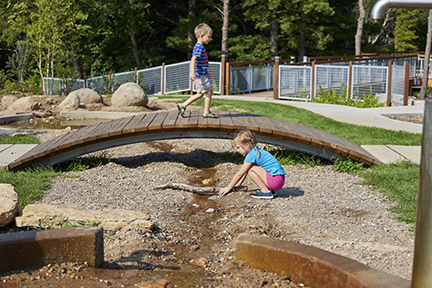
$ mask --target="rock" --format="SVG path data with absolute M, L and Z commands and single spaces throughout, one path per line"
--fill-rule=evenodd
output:
M 114 93 L 111 100 L 112 106 L 118 106 L 116 107 L 125 106 L 143 106 L 147 105 L 148 101 L 148 97 L 145 92 L 138 84 L 132 82 L 128 82 L 121 85 Z
M 157 283 L 150 283 L 147 281 L 143 281 L 145 282 L 140 283 L 139 288 L 166 288 L 171 287 L 171 286 L 168 280 L 163 279 L 161 279 L 156 282 Z
M 7 107 L 8 107 L 14 102 L 19 99 L 19 97 L 15 95 L 6 95 L 2 97 L 1 105 L 6 108 Z
M 103 103 L 103 98 L 95 91 L 91 89 L 87 88 L 83 88 L 70 92 L 72 93 L 69 93 L 68 97 L 71 95 L 78 95 L 80 98 L 80 103 L 84 104 L 84 105 L 88 104 Z
M 20 98 L 14 101 L 8 108 L 9 111 L 20 112 L 29 112 L 34 111 L 40 108 L 41 104 L 32 97 L 30 96 L 26 97 Z
M 202 258 L 198 260 L 191 260 L 191 265 L 203 267 L 207 266 L 209 263 L 209 262 L 206 258 Z
M 80 98 L 77 94 L 73 94 L 71 93 L 57 106 L 63 110 L 75 110 L 79 108 L 81 99 Z
M 3 227 L 13 222 L 14 218 L 17 213 L 18 209 L 18 196 L 13 186 L 9 184 L 0 184 L 0 204 L 1 202 L 0 209 L 0 227 Z
M 102 227 L 106 230 L 118 230 L 129 225 L 133 225 L 141 227 L 145 229 L 151 229 L 153 226 L 149 216 L 141 212 L 117 209 L 87 210 L 79 210 L 66 207 L 57 206 L 46 204 L 32 204 L 26 206 L 15 219 L 17 227 L 25 227 L 38 226 L 40 222 L 42 227 L 61 227 L 60 222 L 68 219 L 73 225 L 76 221 L 93 222 L 100 222 L 99 227 Z

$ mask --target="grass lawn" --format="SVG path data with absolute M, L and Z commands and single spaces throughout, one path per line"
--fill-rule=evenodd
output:
M 383 145 L 387 144 L 398 145 L 421 146 L 421 134 L 389 130 L 372 127 L 361 126 L 339 122 L 314 113 L 307 110 L 280 104 L 234 100 L 212 99 L 212 107 L 220 111 L 237 111 L 277 118 L 302 124 L 328 132 L 361 145 Z M 357 174 L 365 179 L 361 184 L 372 186 L 386 195 L 389 201 L 394 201 L 398 204 L 391 208 L 395 214 L 396 219 L 409 223 L 415 223 L 419 172 L 419 165 L 411 163 L 406 161 L 383 166 L 374 166 L 364 169 L 360 163 L 351 163 L 349 159 L 347 163 L 335 165 L 335 168 L 346 167 L 342 170 Z M 50 168 L 33 171 L 8 172 L 4 169 L 0 169 L 0 183 L 9 183 L 15 186 L 20 198 L 20 209 L 38 199 L 43 195 L 43 191 L 49 187 L 51 179 L 60 173 Z M 280 151 L 276 155 L 281 162 L 286 164 L 297 163 L 308 165 L 328 165 L 318 159 L 312 159 L 312 156 L 298 157 L 298 153 Z M 0 137 L 0 144 L 39 144 L 37 137 L 17 135 L 13 137 Z M 204 100 L 200 99 L 194 104 L 203 106 Z M 187 99 L 187 97 L 181 97 L 176 102 Z M 172 96 L 164 96 L 160 98 L 172 98 Z

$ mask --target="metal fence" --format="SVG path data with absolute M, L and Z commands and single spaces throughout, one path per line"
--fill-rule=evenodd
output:
M 405 71 L 405 67 L 394 64 L 393 63 L 392 69 L 391 90 L 391 102 L 400 106 L 403 106 L 405 78 L 404 79 Z
M 229 94 L 238 93 L 250 93 L 256 91 L 268 90 L 273 89 L 273 64 L 268 64 L 266 65 L 249 65 L 245 67 L 230 67 L 230 89 Z
M 122 84 L 128 82 L 133 82 L 139 85 L 150 95 L 178 93 L 188 91 L 197 91 L 192 85 L 192 81 L 189 79 L 190 75 L 190 61 L 187 61 L 179 63 L 160 66 L 141 70 L 117 73 L 107 75 L 88 78 L 86 80 L 78 79 L 44 78 L 44 94 L 53 94 L 64 95 L 67 91 L 71 91 L 82 88 L 89 88 L 99 93 L 112 93 Z M 210 80 L 213 87 L 213 92 L 220 95 L 221 71 L 221 62 L 209 62 L 209 71 L 211 78 Z
M 307 66 L 280 66 L 279 89 L 279 99 L 300 100 L 306 100 L 310 99 L 312 84 L 311 79 L 312 81 L 311 74 L 312 68 Z
M 368 96 L 371 93 L 375 96 L 382 93 L 387 93 L 388 89 L 388 66 L 356 65 L 352 65 L 352 73 L 351 84 L 349 88 L 349 63 L 331 63 L 333 64 L 316 65 L 313 72 L 311 66 L 279 65 L 279 99 L 303 100 L 306 101 L 311 99 L 311 97 L 319 97 L 320 92 L 336 91 L 338 95 L 349 95 L 354 100 L 362 100 L 364 96 Z M 405 80 L 405 67 L 394 63 L 392 66 L 395 71 L 392 74 L 392 87 L 391 91 L 393 103 L 400 105 L 400 101 L 403 101 Z M 415 66 L 410 71 L 410 75 L 415 70 Z M 374 64 L 382 64 L 377 62 Z

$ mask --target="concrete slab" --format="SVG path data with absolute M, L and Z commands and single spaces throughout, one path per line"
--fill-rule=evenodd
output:
M 29 120 L 34 118 L 34 115 L 31 113 L 27 113 L 29 114 L 23 114 L 8 116 L 0 117 L 0 125 L 4 125 L 3 124 L 12 122 Z
M 409 146 L 391 145 L 387 145 L 389 148 L 404 156 L 404 157 L 412 162 L 419 164 L 420 164 L 421 154 L 421 146 Z
M 5 166 L 17 159 L 38 145 L 36 144 L 17 144 L 11 145 L 2 151 L 1 148 L 4 145 L 9 145 L 7 144 L 2 144 L 0 148 L 0 167 Z
M 0 154 L 3 150 L 4 151 L 12 146 L 14 144 L 0 144 Z
M 408 160 L 416 164 L 420 164 L 421 152 L 421 146 L 410 146 L 388 145 L 362 145 L 361 147 L 363 148 L 377 158 L 382 162 L 386 164 L 393 163 L 404 160 Z

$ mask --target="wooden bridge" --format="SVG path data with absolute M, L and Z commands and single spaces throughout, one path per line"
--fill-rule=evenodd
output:
M 133 143 L 167 139 L 184 138 L 212 138 L 233 139 L 235 132 L 241 129 L 249 129 L 255 132 L 258 142 L 280 146 L 316 155 L 328 159 L 338 155 L 350 158 L 368 165 L 384 164 L 358 145 L 335 135 L 310 127 L 301 124 L 263 116 L 236 112 L 217 112 L 220 118 L 202 118 L 202 111 L 191 111 L 187 110 L 185 118 L 180 117 L 177 110 L 158 112 L 151 112 L 103 122 L 72 131 L 64 135 L 42 143 L 8 165 L 8 169 L 13 171 L 32 166 L 47 166 L 57 164 L 80 155 L 109 148 Z

